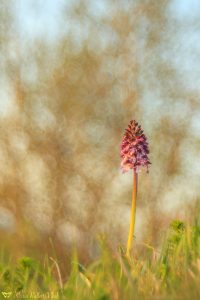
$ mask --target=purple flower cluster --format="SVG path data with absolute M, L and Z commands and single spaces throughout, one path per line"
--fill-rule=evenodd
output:
M 137 172 L 139 171 L 140 167 L 146 167 L 148 172 L 148 165 L 151 164 L 148 157 L 149 151 L 148 147 L 148 143 L 145 135 L 144 135 L 140 125 L 134 120 L 131 120 L 126 130 L 122 141 L 120 155 L 122 159 L 121 166 L 123 172 L 127 172 L 129 169 L 133 169 Z

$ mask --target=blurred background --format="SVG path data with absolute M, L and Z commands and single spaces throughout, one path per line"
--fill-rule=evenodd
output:
M 151 165 L 149 175 L 143 170 L 139 175 L 139 190 L 137 208 L 136 241 L 138 246 L 144 242 L 157 246 L 170 221 L 176 218 L 186 221 L 194 217 L 197 210 L 200 191 L 200 51 L 200 2 L 196 0 L 141 1 L 87 0 L 82 1 L 62 0 L 57 1 L 51 0 L 0 0 L 0 157 L 0 243 L 12 247 L 14 255 L 55 252 L 61 257 L 76 244 L 84 260 L 92 259 L 97 253 L 95 238 L 100 234 L 108 236 L 112 246 L 125 245 L 128 233 L 132 190 L 132 173 L 121 174 L 119 149 L 124 131 L 131 119 L 136 119 L 142 127 L 149 141 Z

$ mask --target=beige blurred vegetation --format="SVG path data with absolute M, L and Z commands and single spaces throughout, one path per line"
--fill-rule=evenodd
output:
M 9 103 L 0 118 L 0 234 L 1 242 L 7 242 L 15 251 L 16 255 L 26 252 L 52 251 L 51 241 L 60 255 L 66 252 L 75 242 L 85 258 L 93 257 L 97 251 L 94 240 L 97 234 L 106 234 L 114 246 L 127 242 L 132 184 L 132 174 L 121 174 L 120 167 L 119 148 L 124 130 L 130 120 L 134 118 L 141 124 L 149 140 L 152 164 L 149 175 L 142 171 L 139 177 L 139 189 L 137 215 L 137 243 L 147 242 L 156 244 L 171 219 L 176 218 L 188 219 L 193 215 L 199 196 L 200 162 L 199 155 L 200 135 L 195 130 L 195 115 L 197 119 L 200 106 L 198 85 L 192 89 L 187 84 L 179 65 L 175 64 L 171 58 L 177 55 L 181 44 L 173 30 L 180 25 L 176 19 L 170 16 L 170 1 L 106 1 L 109 10 L 103 15 L 89 9 L 89 1 L 75 1 L 71 8 L 63 6 L 60 35 L 49 43 L 44 36 L 30 38 L 16 31 L 16 2 L 1 0 L 0 24 L 1 107 L 4 107 L 4 101 Z M 71 30 L 64 32 L 67 21 L 71 26 Z

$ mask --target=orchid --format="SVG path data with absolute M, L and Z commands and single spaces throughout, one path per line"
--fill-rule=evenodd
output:
M 128 239 L 127 246 L 127 255 L 129 256 L 132 247 L 135 223 L 136 201 L 137 196 L 138 180 L 138 172 L 141 168 L 145 167 L 148 173 L 148 168 L 151 163 L 148 157 L 149 151 L 147 139 L 143 132 L 140 125 L 134 120 L 131 120 L 130 123 L 125 131 L 121 145 L 120 155 L 122 159 L 121 166 L 123 173 L 131 169 L 133 170 L 133 189 L 132 200 L 131 219 Z

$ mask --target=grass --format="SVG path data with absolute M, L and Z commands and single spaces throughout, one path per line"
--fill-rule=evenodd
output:
M 88 266 L 84 266 L 79 263 L 76 251 L 73 252 L 71 259 L 71 271 L 67 277 L 63 279 L 60 269 L 58 261 L 53 258 L 46 257 L 40 262 L 28 257 L 24 257 L 14 262 L 8 254 L 2 252 L 0 260 L 0 299 L 4 299 L 9 297 L 9 299 L 66 299 L 87 300 L 92 299 L 105 300 L 114 299 L 112 300 L 157 299 L 178 299 L 183 300 L 200 299 L 200 227 L 196 222 L 192 225 L 185 226 L 181 221 L 173 221 L 170 226 L 163 241 L 162 246 L 158 249 L 154 249 L 152 246 L 144 244 L 143 251 L 135 250 L 129 259 L 124 253 L 124 249 L 121 247 L 115 251 L 111 250 L 105 239 L 100 239 L 100 253 L 99 258 L 90 263 Z

